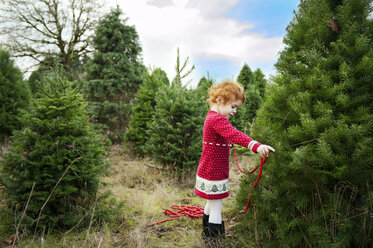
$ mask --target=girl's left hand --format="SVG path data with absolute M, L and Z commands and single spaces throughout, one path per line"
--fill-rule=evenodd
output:
M 270 151 L 275 152 L 275 149 L 270 146 L 262 144 L 263 145 L 260 145 L 257 149 L 257 151 L 263 158 L 269 156 Z

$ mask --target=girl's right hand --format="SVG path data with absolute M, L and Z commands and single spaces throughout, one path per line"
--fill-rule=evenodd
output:
M 263 145 L 261 145 L 257 148 L 257 152 L 261 155 L 261 157 L 265 158 L 263 157 L 268 157 L 270 152 L 270 151 L 275 152 L 275 149 L 270 146 L 262 144 Z

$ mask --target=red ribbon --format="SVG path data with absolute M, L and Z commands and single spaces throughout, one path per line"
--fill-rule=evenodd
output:
M 263 166 L 266 162 L 268 158 L 268 156 L 263 159 L 261 156 L 260 159 L 259 172 L 256 181 L 253 186 L 250 193 L 249 198 L 246 205 L 244 212 L 246 214 L 248 208 L 250 204 L 251 198 L 253 191 L 253 190 L 257 185 L 259 181 L 263 170 Z M 234 151 L 235 161 L 237 167 L 239 171 L 245 174 L 246 174 L 240 167 L 237 160 L 237 154 L 236 147 L 234 147 Z M 256 171 L 258 167 L 258 166 L 253 169 L 254 170 L 249 171 L 250 174 Z

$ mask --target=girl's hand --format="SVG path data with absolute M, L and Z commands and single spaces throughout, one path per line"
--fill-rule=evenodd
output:
M 257 149 L 257 151 L 263 158 L 269 156 L 270 151 L 276 152 L 275 151 L 271 146 L 270 146 L 262 144 L 263 145 L 260 145 Z

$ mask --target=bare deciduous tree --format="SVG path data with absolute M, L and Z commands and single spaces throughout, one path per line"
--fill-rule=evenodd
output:
M 69 69 L 72 61 L 90 51 L 90 39 L 96 24 L 100 7 L 96 0 L 1 0 L 0 13 L 0 33 L 2 36 L 2 46 L 11 51 L 13 56 L 18 57 L 29 57 L 39 65 L 44 63 L 52 58 L 56 59 L 67 69 Z

